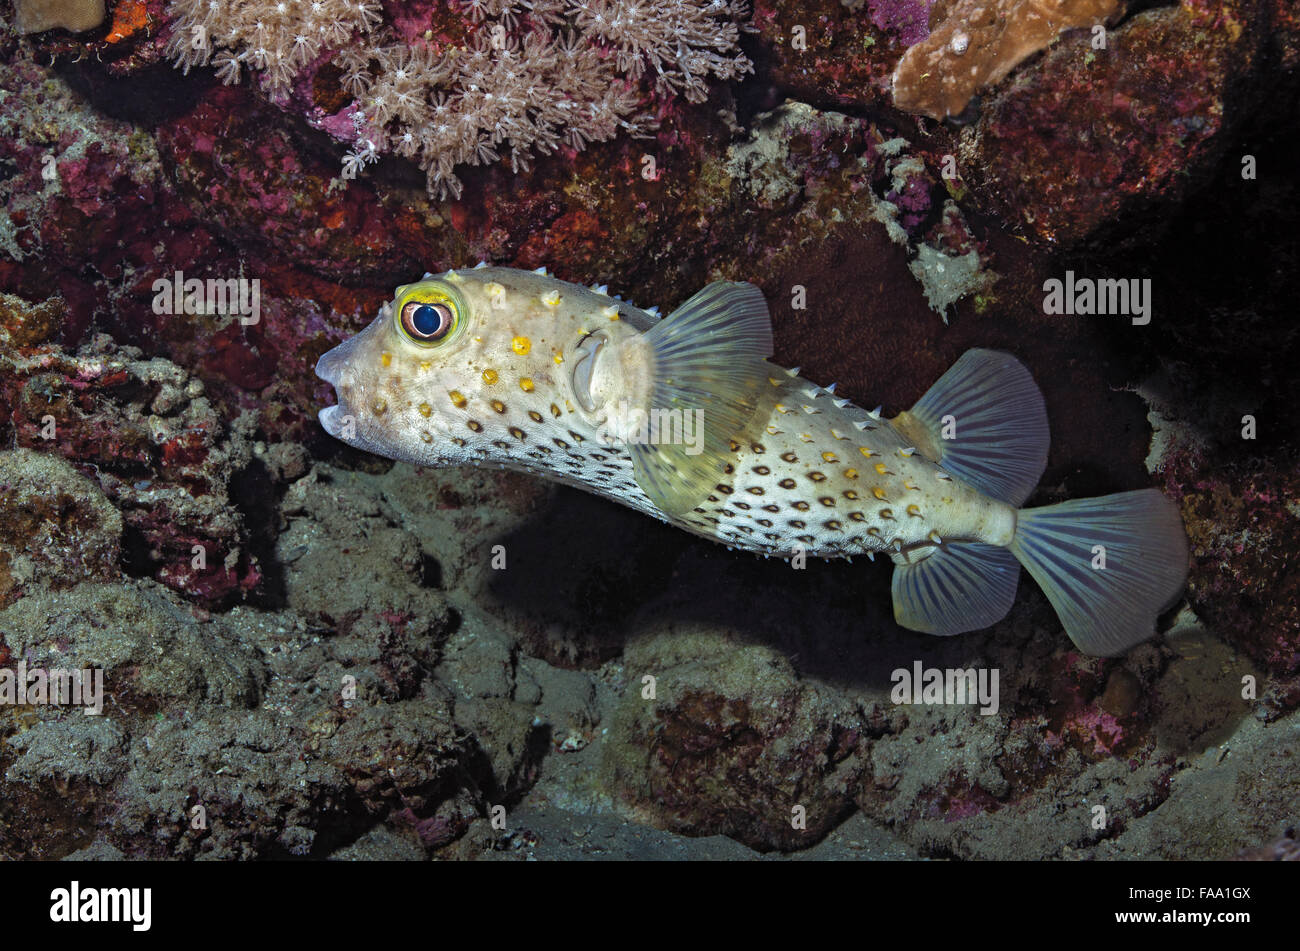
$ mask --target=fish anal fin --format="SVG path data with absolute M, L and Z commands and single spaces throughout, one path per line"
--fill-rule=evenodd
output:
M 953 635 L 990 626 L 1003 618 L 1011 609 L 1017 588 L 1020 568 L 1014 555 L 1005 548 L 981 543 L 953 543 L 940 546 L 927 558 L 908 564 L 896 564 L 891 585 L 896 621 L 903 627 L 939 636 Z

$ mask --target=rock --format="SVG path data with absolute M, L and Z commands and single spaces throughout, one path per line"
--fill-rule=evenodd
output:
M 25 449 L 0 452 L 0 608 L 12 603 L 30 586 L 70 587 L 84 580 L 108 580 L 118 575 L 123 519 L 97 486 L 57 456 L 44 455 Z
M 1119 228 L 1138 226 L 1144 217 L 1159 221 L 1150 209 L 1174 206 L 1212 173 L 1236 124 L 1242 120 L 1261 84 L 1277 81 L 1260 73 L 1264 23 L 1256 13 L 1208 29 L 1201 15 L 1186 5 L 1142 11 L 1108 34 L 1106 50 L 1093 50 L 1088 32 L 1069 34 L 1020 72 L 981 109 L 980 121 L 962 132 L 959 148 L 960 165 L 978 201 L 1046 244 L 1069 247 L 1087 240 L 1102 243 Z
M 66 592 L 41 591 L 27 596 L 0 613 L 0 628 L 10 649 L 34 668 L 95 668 L 104 670 L 104 691 L 118 707 L 151 712 L 172 701 L 196 702 L 200 700 L 247 708 L 257 704 L 264 675 L 260 664 L 249 652 L 232 645 L 222 623 L 201 625 L 184 605 L 160 588 L 142 588 L 116 583 L 84 583 Z
M 15 0 L 16 27 L 21 34 L 37 33 L 54 29 L 64 29 L 74 32 L 83 32 L 92 30 L 101 25 L 106 15 L 104 0 Z
M 289 517 L 276 543 L 277 558 L 284 567 L 284 595 L 300 611 L 334 624 L 383 613 L 416 620 L 423 629 L 447 627 L 449 614 L 444 600 L 429 583 L 437 573 L 436 562 L 426 561 L 417 538 L 402 525 L 399 517 L 378 494 L 364 485 L 354 474 L 319 466 L 289 487 L 285 508 Z
M 633 816 L 675 832 L 696 835 L 723 833 L 759 850 L 803 848 L 815 843 L 852 811 L 854 794 L 864 769 L 862 716 L 852 704 L 816 683 L 799 680 L 785 658 L 771 649 L 743 644 L 701 628 L 692 632 L 644 637 L 629 644 L 625 653 L 629 684 L 611 727 L 605 762 L 608 786 Z M 654 697 L 644 697 L 644 677 L 654 678 Z

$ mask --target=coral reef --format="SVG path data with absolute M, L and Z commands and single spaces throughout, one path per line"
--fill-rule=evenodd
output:
M 58 457 L 20 449 L 0 454 L 0 607 L 17 600 L 29 584 L 65 587 L 90 578 L 109 578 L 117 576 L 123 518 L 97 487 Z
M 54 705 L 0 705 L 0 853 L 8 857 L 524 857 L 1223 858 L 1251 849 L 1293 855 L 1294 735 L 1300 701 L 1296 564 L 1297 357 L 1294 151 L 1300 28 L 1286 0 L 1196 0 L 1139 9 L 1104 35 L 1045 28 L 1022 61 L 1025 19 L 1005 17 L 952 53 L 958 3 L 758 0 L 749 36 L 740 4 L 646 0 L 368 0 L 227 4 L 118 0 L 95 31 L 0 32 L 0 667 L 96 665 L 106 672 L 103 716 Z M 1149 642 L 1118 659 L 1086 659 L 1071 650 L 1046 600 L 1026 583 L 1008 620 L 963 638 L 924 639 L 893 625 L 887 571 L 865 563 L 792 565 L 741 558 L 579 493 L 497 471 L 421 471 L 357 453 L 322 436 L 314 414 L 330 395 L 311 367 L 414 275 L 480 261 L 549 270 L 669 311 L 712 279 L 754 280 L 770 304 L 777 360 L 863 405 L 905 409 L 970 346 L 1011 350 L 1032 369 L 1047 399 L 1053 446 L 1035 504 L 1156 484 L 1180 503 L 1194 552 L 1187 599 Z M 1153 280 L 1154 320 L 1044 314 L 1043 282 L 1064 273 Z M 915 664 L 1000 672 L 998 712 L 894 700 L 890 675 Z M 154 283 L 185 278 L 260 281 L 258 320 L 207 307 L 159 313 Z M 940 70 L 917 84 L 940 117 L 980 93 L 959 124 L 906 113 L 890 79 L 942 47 Z M 997 66 L 970 79 L 951 66 L 959 57 Z
M 352 121 L 354 147 L 344 160 L 342 174 L 348 180 L 386 151 L 415 160 L 426 173 L 431 195 L 459 197 L 463 188 L 454 168 L 495 162 L 508 150 L 513 171 L 529 168 L 531 155 L 566 147 L 578 150 L 622 132 L 638 135 L 653 127 L 653 115 L 638 110 L 642 96 L 635 86 L 643 76 L 652 76 L 657 93 L 698 102 L 707 98 L 707 78 L 735 79 L 750 69 L 750 62 L 735 50 L 743 8 L 729 0 L 708 3 L 655 0 L 471 0 L 453 5 L 471 16 L 473 26 L 457 23 L 445 34 L 428 28 L 409 36 L 410 24 L 385 24 L 380 4 L 366 0 L 334 0 L 215 4 L 202 0 L 181 0 L 173 5 L 173 36 L 167 51 L 184 69 L 212 62 L 224 83 L 238 82 L 245 70 L 262 74 L 271 93 L 285 95 L 298 74 L 328 52 L 344 91 L 355 101 L 338 114 Z
M 1066 245 L 1079 243 L 1114 221 L 1130 219 L 1128 210 L 1175 204 L 1219 162 L 1227 128 L 1240 118 L 1240 107 L 1257 77 L 1262 25 L 1207 31 L 1189 7 L 1167 7 L 1141 12 L 1110 34 L 1106 51 L 1093 51 L 1086 34 L 1065 38 L 1034 64 L 1034 76 L 1020 78 L 982 112 L 979 122 L 959 144 L 963 167 L 971 169 L 974 181 L 998 185 L 983 190 L 1003 218 L 1022 222 L 1026 232 L 1043 241 Z M 1076 116 L 1088 116 L 1087 123 L 1071 121 Z
M 105 0 L 15 0 L 14 5 L 17 31 L 24 34 L 36 33 L 54 29 L 64 29 L 74 32 L 85 32 L 94 29 L 102 24 L 106 16 Z
M 865 765 L 861 741 L 870 721 L 848 699 L 800 682 L 788 662 L 769 648 L 745 644 L 704 631 L 677 630 L 672 637 L 644 637 L 628 645 L 623 657 L 629 683 L 611 728 L 612 738 L 606 745 L 610 789 L 630 804 L 632 814 L 672 830 L 692 834 L 725 834 L 760 850 L 801 848 L 820 839 L 850 812 Z
M 138 351 L 116 348 L 105 335 L 73 354 L 50 344 L 17 349 L 0 343 L 0 422 L 16 444 L 59 455 L 91 476 L 115 507 L 112 520 L 101 512 L 104 531 L 114 524 L 125 525 L 127 557 L 137 568 L 207 604 L 217 604 L 254 587 L 262 577 L 248 548 L 244 517 L 231 503 L 231 480 L 249 464 L 251 452 L 247 421 L 228 430 L 204 396 L 202 384 L 163 359 L 143 360 Z M 62 309 L 54 300 L 27 311 L 6 336 L 22 339 L 41 321 L 30 314 Z M 11 476 L 16 499 L 22 499 L 24 480 Z M 117 541 L 96 543 L 98 548 L 111 555 L 117 549 Z M 10 297 L 11 313 L 24 311 Z
M 1121 10 L 1120 0 L 1020 0 L 995 4 L 985 0 L 957 0 L 937 5 L 933 15 L 942 21 L 927 37 L 915 39 L 899 61 L 893 79 L 894 102 L 900 109 L 941 119 L 962 113 L 977 89 L 997 83 L 1025 59 L 1049 45 L 1062 31 L 1104 22 Z

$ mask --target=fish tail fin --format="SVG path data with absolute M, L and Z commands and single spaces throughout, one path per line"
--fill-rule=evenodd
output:
M 1118 654 L 1153 635 L 1156 617 L 1182 593 L 1188 571 L 1188 539 L 1177 507 L 1157 489 L 1144 489 L 1018 511 L 1016 531 L 1009 549 L 1042 588 L 1074 644 L 1089 655 L 1110 656 Z

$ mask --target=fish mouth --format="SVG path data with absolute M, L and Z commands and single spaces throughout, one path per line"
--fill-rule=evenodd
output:
M 336 388 L 346 356 L 344 352 L 345 344 L 340 344 L 323 354 L 319 359 L 315 368 L 315 372 L 318 377 Z
M 318 419 L 321 425 L 327 433 L 335 438 L 342 439 L 341 433 L 343 424 L 342 419 L 346 414 L 341 403 L 321 409 L 318 413 Z
M 335 438 L 342 439 L 343 418 L 349 415 L 339 389 L 339 383 L 346 360 L 345 343 L 335 347 L 321 356 L 315 368 L 316 375 L 335 389 L 336 405 L 325 407 L 318 411 L 318 418 L 325 431 Z

